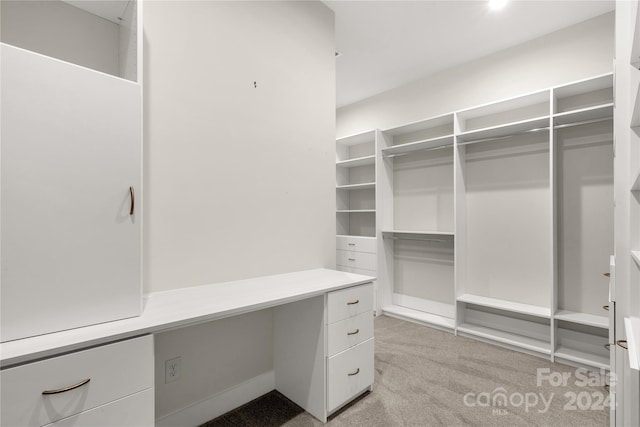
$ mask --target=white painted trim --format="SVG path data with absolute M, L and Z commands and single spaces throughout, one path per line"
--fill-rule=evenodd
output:
M 200 425 L 253 400 L 275 389 L 275 378 L 274 371 L 271 370 L 232 387 L 207 398 L 203 399 L 183 408 L 156 419 L 155 427 L 192 426 Z

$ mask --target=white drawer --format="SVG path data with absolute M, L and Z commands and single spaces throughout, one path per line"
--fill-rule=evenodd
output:
M 328 359 L 327 402 L 327 408 L 328 412 L 335 410 L 372 385 L 374 378 L 374 340 L 372 338 L 348 350 L 338 354 Z
M 373 337 L 373 323 L 374 319 L 372 311 L 367 311 L 357 316 L 345 319 L 341 321 L 333 323 L 328 326 L 328 355 L 332 356 L 369 339 Z
M 329 324 L 351 317 L 353 317 L 373 309 L 373 283 L 369 283 L 352 287 L 328 293 L 327 300 L 327 322 Z
M 377 277 L 377 272 L 374 270 L 369 270 L 343 266 L 338 265 L 337 267 L 336 265 L 336 270 L 340 271 L 351 272 L 349 273 L 359 274 L 372 277 Z
M 372 237 L 343 236 L 342 236 L 336 236 L 336 249 L 340 250 L 351 251 L 355 251 L 373 253 L 377 253 L 376 242 L 376 238 Z
M 137 427 L 146 426 L 153 427 L 155 422 L 155 415 L 154 406 L 155 394 L 153 389 L 146 390 L 108 404 L 100 406 L 71 417 L 66 418 L 54 423 L 46 425 L 49 427 L 112 427 L 116 426 L 121 427 Z
M 152 335 L 119 342 L 2 370 L 0 374 L 2 412 L 0 422 L 4 426 L 42 426 L 99 406 L 152 387 L 154 379 L 154 352 Z M 91 379 L 86 385 L 61 393 L 44 395 L 43 391 L 60 389 L 81 383 L 87 379 Z
M 350 251 L 336 250 L 336 261 L 338 265 L 357 268 L 361 269 L 376 270 L 376 254 L 370 253 Z

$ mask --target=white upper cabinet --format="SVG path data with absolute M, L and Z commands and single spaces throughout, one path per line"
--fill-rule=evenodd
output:
M 141 311 L 141 208 L 142 95 L 141 84 L 83 66 L 2 43 L 1 85 L 2 89 L 1 145 L 1 340 L 6 341 L 139 315 Z M 5 12 L 8 6 L 3 1 L 3 41 L 5 34 Z M 48 2 L 19 2 L 39 4 Z

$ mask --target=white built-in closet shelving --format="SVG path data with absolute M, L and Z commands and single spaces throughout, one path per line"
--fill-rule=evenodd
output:
M 336 146 L 336 263 L 339 270 L 372 276 L 376 276 L 376 150 L 376 130 L 366 132 L 337 139 Z
M 630 238 L 629 242 L 631 252 L 630 273 L 629 281 L 631 285 L 629 308 L 629 317 L 625 317 L 625 328 L 629 357 L 629 366 L 636 371 L 640 370 L 640 292 L 637 287 L 640 282 L 640 4 L 635 2 L 635 19 L 631 30 L 632 38 L 631 43 L 630 70 L 631 101 L 630 110 L 631 114 L 630 121 L 630 163 L 631 181 L 630 210 Z
M 383 298 L 385 312 L 449 329 L 455 327 L 454 260 L 455 235 L 454 230 L 453 166 L 454 156 L 454 114 L 440 116 L 381 131 L 379 141 L 380 148 L 378 178 L 379 197 L 378 212 L 379 233 L 378 252 L 378 272 L 381 282 L 386 284 Z
M 549 358 L 597 368 L 608 368 L 609 317 L 603 306 L 609 302 L 608 274 L 610 257 L 613 252 L 613 74 L 611 73 L 444 115 L 378 132 L 377 211 L 379 302 L 384 313 Z

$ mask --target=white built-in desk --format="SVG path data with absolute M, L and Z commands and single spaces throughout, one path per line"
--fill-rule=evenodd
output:
M 139 340 L 146 339 L 152 347 L 152 334 L 169 330 L 216 320 L 268 308 L 274 309 L 274 362 L 275 388 L 314 416 L 322 421 L 354 397 L 371 387 L 373 382 L 373 292 L 372 277 L 326 269 L 317 269 L 305 271 L 180 289 L 150 294 L 144 300 L 143 314 L 138 317 L 18 340 L 0 344 L 2 375 L 2 425 L 9 409 L 15 405 L 10 400 L 7 382 L 24 380 L 32 366 L 45 366 L 49 362 Z M 48 422 L 52 421 L 49 410 L 40 408 L 38 416 Z M 79 406 L 71 413 L 55 414 L 59 419 L 88 410 Z M 33 404 L 48 407 L 37 402 L 46 398 L 37 393 Z M 134 351 L 149 358 L 149 350 L 142 348 Z M 141 380 L 148 395 L 153 395 L 153 386 L 148 392 L 148 382 Z M 153 352 L 151 347 L 151 359 L 144 363 L 153 367 Z M 46 384 L 45 388 L 64 387 L 57 384 Z M 92 390 L 99 388 L 96 380 L 91 383 Z M 31 413 L 28 425 L 37 417 Z M 354 363 L 360 364 L 355 370 L 350 366 Z M 115 415 L 124 409 L 119 407 Z M 74 370 L 73 364 L 67 369 Z

